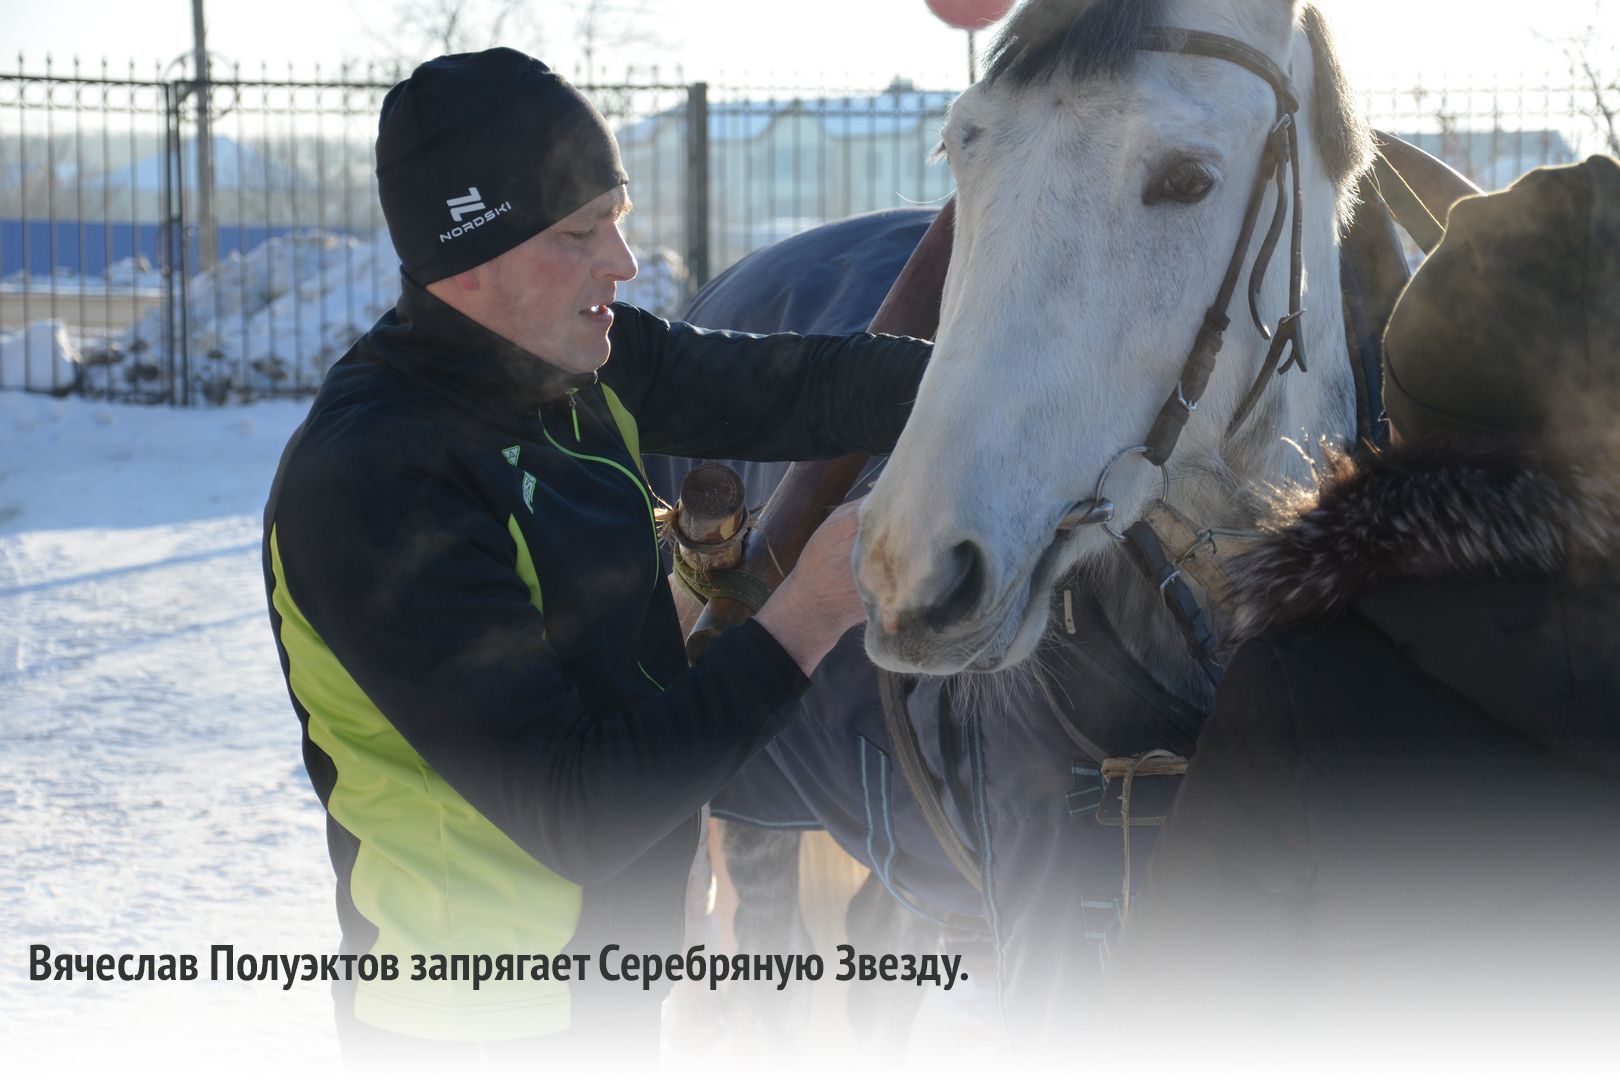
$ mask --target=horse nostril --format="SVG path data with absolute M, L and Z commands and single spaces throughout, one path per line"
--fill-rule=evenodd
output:
M 946 561 L 936 575 L 937 587 L 931 591 L 936 600 L 918 613 L 931 630 L 938 632 L 966 618 L 979 604 L 985 581 L 985 560 L 981 548 L 973 541 L 963 541 L 952 548 Z

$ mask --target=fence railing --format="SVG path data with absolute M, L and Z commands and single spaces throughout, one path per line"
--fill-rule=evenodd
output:
M 144 402 L 203 403 L 311 393 L 328 367 L 398 295 L 397 265 L 376 196 L 372 152 L 377 112 L 393 73 L 346 69 L 326 79 L 216 70 L 207 84 L 158 71 L 57 69 L 47 63 L 37 72 L 0 73 L 0 390 L 24 388 Z M 664 314 L 677 314 L 698 286 L 751 250 L 815 225 L 860 211 L 942 201 L 953 188 L 948 168 L 933 155 L 953 90 L 925 91 L 900 81 L 880 90 L 625 83 L 582 87 L 617 131 L 637 207 L 624 228 L 644 271 L 621 295 Z M 1363 97 L 1374 123 L 1415 139 L 1488 187 L 1501 186 L 1529 168 L 1595 150 L 1583 90 L 1524 87 L 1441 91 L 1418 86 Z

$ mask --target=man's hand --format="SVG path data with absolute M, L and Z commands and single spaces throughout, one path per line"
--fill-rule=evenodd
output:
M 848 629 L 864 621 L 864 611 L 854 578 L 851 553 L 857 532 L 860 500 L 840 506 L 813 534 L 794 568 L 755 617 L 794 658 L 808 677 Z

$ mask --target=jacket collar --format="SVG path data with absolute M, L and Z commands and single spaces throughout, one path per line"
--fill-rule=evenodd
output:
M 561 369 L 485 327 L 443 302 L 402 270 L 402 293 L 394 308 L 368 332 L 368 339 L 385 362 L 412 382 L 475 411 L 532 418 L 539 407 L 597 382 L 596 372 L 581 374 Z
M 1322 490 L 1298 495 L 1279 504 L 1266 538 L 1231 563 L 1235 639 L 1241 642 L 1270 628 L 1331 619 L 1365 595 L 1402 579 L 1434 582 L 1546 575 L 1612 565 L 1620 551 L 1620 479 L 1596 461 L 1582 467 L 1545 468 L 1511 451 L 1491 456 L 1442 447 L 1409 445 L 1393 447 L 1359 463 L 1338 454 L 1327 460 Z

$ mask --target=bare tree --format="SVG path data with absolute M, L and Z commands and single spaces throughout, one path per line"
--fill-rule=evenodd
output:
M 1616 59 L 1614 47 L 1601 38 L 1596 27 L 1587 27 L 1583 32 L 1563 41 L 1563 48 L 1582 90 L 1588 95 L 1587 102 L 1580 110 L 1591 122 L 1604 142 L 1607 153 L 1620 157 L 1620 63 Z
M 390 59 L 407 70 L 422 60 L 435 55 L 473 51 L 503 45 L 534 53 L 540 52 L 541 30 L 533 11 L 534 5 L 526 0 L 398 0 L 395 9 L 397 31 Z
M 648 10 L 647 0 L 576 0 L 575 38 L 582 57 L 581 78 L 585 85 L 593 84 L 600 73 L 597 65 L 610 55 L 629 64 L 635 56 L 652 47 L 658 40 L 652 29 L 653 14 Z
M 1609 154 L 1620 157 L 1620 52 L 1610 35 L 1600 32 L 1598 24 L 1603 19 L 1604 0 L 1593 0 L 1592 22 L 1578 32 L 1560 38 L 1537 33 L 1536 38 L 1558 47 L 1567 60 L 1574 90 L 1585 99 L 1574 108 L 1587 118 Z

